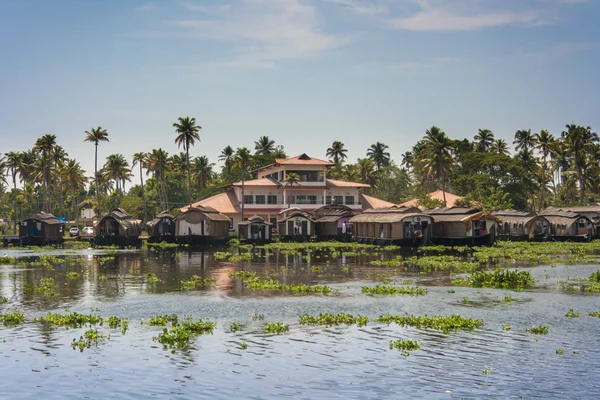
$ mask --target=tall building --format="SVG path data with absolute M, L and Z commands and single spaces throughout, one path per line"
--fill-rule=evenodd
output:
M 342 181 L 327 178 L 328 169 L 336 164 L 331 162 L 311 157 L 305 154 L 294 157 L 282 159 L 276 159 L 274 163 L 263 167 L 255 171 L 258 178 L 244 181 L 244 193 L 242 198 L 242 182 L 237 182 L 230 185 L 225 192 L 205 199 L 193 204 L 193 206 L 209 206 L 230 217 L 233 222 L 233 226 L 237 231 L 237 225 L 242 219 L 242 199 L 245 219 L 257 214 L 270 222 L 276 222 L 278 214 L 283 210 L 293 207 L 309 212 L 313 211 L 327 204 L 342 204 L 348 206 L 356 213 L 360 213 L 366 209 L 388 207 L 395 204 L 361 193 L 358 189 L 369 189 L 370 185 L 361 183 Z M 300 178 L 298 183 L 291 184 L 287 182 L 286 177 L 291 172 L 296 173 Z

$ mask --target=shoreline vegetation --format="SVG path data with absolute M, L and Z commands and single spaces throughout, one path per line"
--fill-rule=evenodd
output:
M 507 209 L 539 211 L 549 206 L 563 206 L 597 204 L 600 198 L 599 136 L 588 126 L 568 124 L 563 131 L 554 135 L 545 130 L 520 129 L 514 135 L 512 155 L 507 140 L 496 138 L 490 129 L 480 129 L 470 138 L 450 138 L 441 128 L 434 126 L 425 130 L 425 135 L 397 160 L 391 158 L 389 145 L 379 142 L 373 143 L 354 164 L 348 158 L 344 142 L 335 141 L 325 150 L 326 158 L 335 163 L 326 173 L 329 178 L 371 185 L 369 195 L 396 204 L 415 198 L 420 199 L 418 204 L 429 208 L 444 205 L 446 191 L 463 196 L 458 206 L 476 205 L 488 211 Z M 94 146 L 89 155 L 94 151 L 94 171 L 84 171 L 78 161 L 70 156 L 61 145 L 56 134 L 47 134 L 38 138 L 30 148 L 10 151 L 0 155 L 0 234 L 14 234 L 14 224 L 42 210 L 76 223 L 84 222 L 80 209 L 91 209 L 99 215 L 115 207 L 122 207 L 137 219 L 147 221 L 159 212 L 166 210 L 177 216 L 181 207 L 222 192 L 232 183 L 254 178 L 252 171 L 288 156 L 283 147 L 267 136 L 262 136 L 252 144 L 254 148 L 225 146 L 217 158 L 222 164 L 220 169 L 205 155 L 194 156 L 195 146 L 199 144 L 201 127 L 193 117 L 179 117 L 172 127 L 174 143 L 184 152 L 170 154 L 162 148 L 136 152 L 127 156 L 117 153 L 108 155 L 105 160 L 98 160 L 98 146 L 111 149 L 109 130 L 99 126 L 82 132 L 82 140 Z M 426 194 L 440 189 L 444 192 L 444 201 L 431 199 Z M 139 181 L 134 183 L 134 168 Z

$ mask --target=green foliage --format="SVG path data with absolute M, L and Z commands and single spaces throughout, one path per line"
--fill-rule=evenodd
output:
M 571 318 L 576 318 L 580 317 L 580 314 L 576 312 L 572 309 L 570 309 L 565 315 L 566 317 Z
M 92 325 L 103 325 L 103 318 L 97 315 L 93 314 L 86 315 L 75 312 L 70 312 L 65 314 L 53 313 L 49 312 L 44 316 L 40 317 L 36 320 L 43 322 L 48 323 L 55 326 L 63 326 L 71 328 L 78 328 L 82 327 L 87 324 Z
M 114 316 L 109 316 L 107 320 L 110 328 L 112 329 L 116 329 L 120 327 L 121 329 L 122 334 L 125 334 L 129 327 L 129 323 L 128 318 L 121 318 Z
M 486 366 L 482 369 L 482 374 L 484 375 L 488 375 L 492 374 L 493 371 L 492 368 L 490 368 Z
M 181 286 L 182 290 L 192 290 L 200 288 L 204 289 L 210 286 L 210 284 L 216 282 L 216 278 L 203 278 L 197 275 L 193 275 L 189 280 L 181 280 Z
M 264 330 L 269 333 L 281 335 L 282 334 L 289 331 L 289 326 L 286 324 L 279 322 L 277 323 L 266 323 L 264 326 Z
M 241 280 L 249 289 L 254 290 L 288 291 L 297 294 L 322 294 L 326 295 L 335 292 L 331 288 L 325 285 L 288 284 L 281 283 L 272 279 L 261 279 L 256 273 L 247 271 L 237 271 L 231 276 Z
M 230 330 L 233 334 L 233 332 L 237 332 L 242 330 L 243 326 L 242 324 L 237 323 L 233 322 L 230 327 Z
M 66 275 L 67 279 L 76 279 L 80 277 L 79 273 L 71 271 L 69 272 L 67 272 Z
M 178 323 L 178 317 L 175 313 L 170 315 L 152 316 L 147 322 L 148 325 L 153 326 L 165 326 L 170 322 L 175 325 Z
M 457 280 L 453 281 L 453 284 L 464 286 L 468 286 L 482 288 L 492 288 L 521 289 L 531 287 L 535 282 L 529 271 L 512 270 L 504 269 L 500 269 L 493 272 L 478 271 L 473 273 L 465 280 Z
M 162 281 L 157 277 L 155 273 L 151 272 L 147 272 L 149 273 L 146 273 L 146 278 L 148 283 L 157 283 Z
M 25 321 L 25 318 L 23 314 L 18 312 L 12 312 L 14 313 L 4 314 L 0 314 L 0 321 L 4 326 L 8 327 L 20 325 Z
M 378 317 L 375 321 L 389 324 L 394 323 L 401 326 L 408 326 L 420 329 L 433 329 L 442 331 L 443 333 L 447 333 L 460 330 L 471 331 L 484 325 L 483 321 L 476 319 L 472 319 L 460 316 L 461 315 L 441 316 L 431 316 L 425 315 L 421 316 L 409 315 L 396 315 L 386 314 Z
M 503 302 L 513 302 L 514 300 L 514 298 L 510 296 L 506 296 L 503 298 Z
M 414 287 L 401 287 L 388 285 L 378 284 L 374 287 L 369 287 L 365 286 L 361 287 L 361 292 L 370 295 L 378 294 L 379 295 L 413 295 L 411 296 L 426 295 L 427 293 L 427 289 L 420 288 Z
M 189 318 L 186 318 L 183 323 L 178 324 L 175 321 L 170 329 L 164 328 L 163 332 L 152 339 L 162 344 L 165 348 L 180 349 L 186 346 L 194 336 L 208 334 L 212 334 L 216 326 L 216 323 L 206 320 L 193 321 Z
M 502 330 L 506 331 L 510 331 L 512 329 L 511 325 L 507 324 L 503 324 L 502 326 Z
M 408 339 L 404 340 L 403 339 L 399 339 L 395 341 L 390 340 L 389 347 L 391 350 L 394 349 L 400 350 L 404 356 L 408 356 L 410 351 L 419 350 L 421 346 L 420 347 L 420 342 L 413 340 Z
M 564 349 L 560 348 L 559 347 L 556 351 L 556 354 L 559 355 L 564 355 Z
M 327 314 L 320 313 L 318 316 L 311 316 L 307 314 L 303 314 L 299 316 L 299 320 L 300 324 L 307 325 L 318 325 L 333 326 L 343 324 L 349 325 L 356 324 L 360 327 L 365 326 L 369 321 L 368 317 L 359 315 L 355 316 L 348 314 L 342 313 L 335 315 L 327 313 Z
M 548 334 L 549 330 L 547 326 L 540 325 L 536 327 L 527 328 L 526 331 L 527 332 L 533 334 L 544 334 L 544 335 Z
M 84 335 L 80 336 L 79 340 L 73 339 L 72 343 L 72 347 L 74 350 L 78 348 L 82 353 L 85 348 L 90 348 L 93 343 L 97 345 L 99 341 L 105 341 L 105 336 L 101 333 L 94 329 L 89 329 L 84 332 Z

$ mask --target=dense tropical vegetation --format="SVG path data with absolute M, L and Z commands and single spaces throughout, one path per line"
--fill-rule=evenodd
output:
M 377 142 L 364 151 L 365 157 L 350 162 L 344 143 L 337 140 L 324 150 L 325 156 L 335 164 L 328 172 L 328 178 L 371 184 L 370 194 L 395 204 L 417 196 L 425 204 L 432 204 L 425 194 L 439 189 L 464 196 L 464 204 L 476 202 L 489 209 L 509 208 L 539 210 L 550 205 L 561 206 L 600 202 L 600 139 L 590 127 L 568 124 L 562 132 L 553 135 L 547 130 L 533 131 L 529 129 L 518 130 L 514 135 L 512 156 L 506 140 L 496 138 L 490 129 L 480 129 L 470 138 L 452 138 L 436 125 L 425 130 L 423 138 L 415 143 L 411 150 L 403 153 L 399 164 L 391 159 L 388 144 Z M 30 149 L 0 154 L 0 217 L 14 222 L 35 212 L 46 211 L 71 220 L 77 219 L 79 205 L 85 202 L 102 212 L 120 205 L 138 218 L 146 220 L 162 210 L 172 210 L 223 191 L 228 184 L 254 178 L 252 171 L 288 156 L 283 147 L 267 136 L 263 136 L 254 142 L 254 148 L 226 146 L 218 156 L 220 169 L 206 155 L 192 156 L 192 147 L 200 138 L 195 118 L 183 117 L 174 122 L 175 141 L 185 152 L 171 155 L 162 149 L 135 153 L 130 161 L 118 153 L 111 154 L 103 161 L 97 158 L 98 144 L 109 146 L 109 130 L 99 127 L 85 131 L 81 140 L 95 144 L 95 171 L 88 172 L 60 146 L 57 135 L 47 133 L 35 141 Z M 293 186 L 296 182 L 293 176 L 282 184 Z M 140 182 L 132 182 L 133 168 Z

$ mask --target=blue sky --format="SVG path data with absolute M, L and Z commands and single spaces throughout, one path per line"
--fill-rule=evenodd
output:
M 207 155 L 214 163 L 225 145 L 253 147 L 253 142 L 265 134 L 284 146 L 290 156 L 305 152 L 321 158 L 334 140 L 344 141 L 351 161 L 364 156 L 367 148 L 377 140 L 389 144 L 391 156 L 397 161 L 434 124 L 455 138 L 472 137 L 482 127 L 511 142 L 516 129 L 548 129 L 557 136 L 567 122 L 600 127 L 599 75 L 600 51 L 599 0 L 311 0 L 159 1 L 107 0 L 102 1 L 0 0 L 0 152 L 30 148 L 37 137 L 47 133 L 57 134 L 59 143 L 91 174 L 93 170 L 93 145 L 83 142 L 84 130 L 100 125 L 109 131 L 110 143 L 100 145 L 100 157 L 120 152 L 130 159 L 132 153 L 160 147 L 175 154 L 173 123 L 180 116 L 194 116 L 202 127 L 201 142 L 192 149 L 192 155 Z

